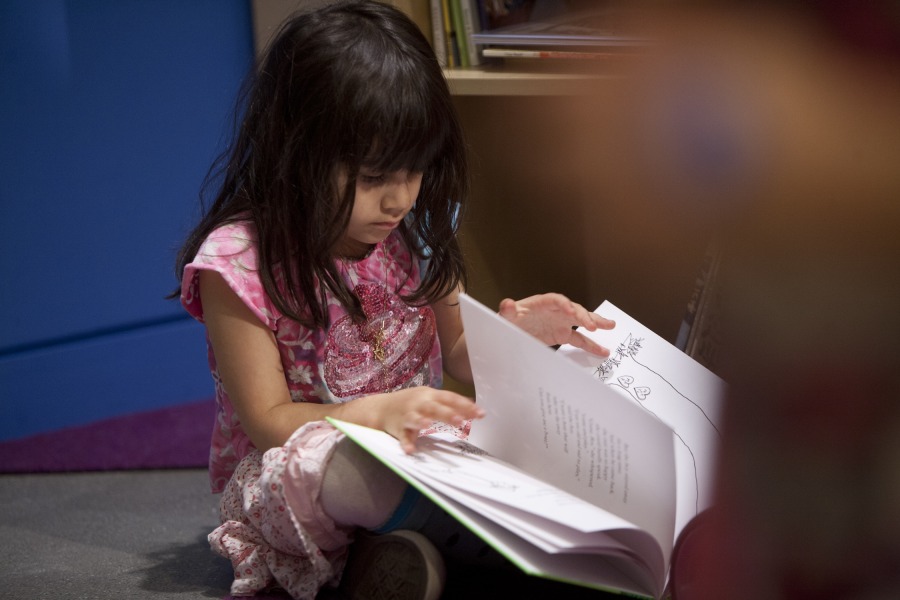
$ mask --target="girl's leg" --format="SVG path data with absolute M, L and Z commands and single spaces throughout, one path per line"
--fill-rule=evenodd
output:
M 357 526 L 367 529 L 374 529 L 386 522 L 398 507 L 407 487 L 405 482 L 379 461 L 352 441 L 345 437 L 336 447 L 325 470 L 320 496 L 322 506 L 326 513 L 338 523 Z
M 501 566 L 507 564 L 505 560 L 479 538 L 371 455 L 351 440 L 345 438 L 338 444 L 325 471 L 320 498 L 325 512 L 339 523 L 358 526 L 379 534 L 400 530 L 417 531 L 430 540 L 444 556 L 457 562 L 490 566 Z
M 446 569 L 443 558 L 431 542 L 422 534 L 413 531 L 392 529 L 381 534 L 360 531 L 351 547 L 348 561 L 343 573 L 340 587 L 341 597 L 423 600 L 437 600 L 442 593 L 446 576 Z M 336 447 L 325 469 L 320 495 L 321 504 L 326 514 L 340 524 L 357 526 L 370 531 L 390 520 L 399 507 L 408 506 L 405 482 L 354 442 L 345 438 Z

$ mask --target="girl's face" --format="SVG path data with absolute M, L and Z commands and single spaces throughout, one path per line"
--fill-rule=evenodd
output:
M 384 240 L 393 230 L 397 228 L 415 204 L 422 182 L 422 173 L 403 170 L 387 173 L 378 172 L 362 167 L 359 172 L 356 183 L 354 204 L 347 229 L 338 248 L 338 253 L 344 256 L 353 257 L 364 255 L 372 245 Z M 343 189 L 348 179 L 343 169 L 339 174 L 339 189 Z

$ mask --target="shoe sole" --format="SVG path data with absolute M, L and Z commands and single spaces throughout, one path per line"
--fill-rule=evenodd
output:
M 415 532 L 402 530 L 382 535 L 361 534 L 354 543 L 340 584 L 341 596 L 349 600 L 437 600 L 440 596 L 446 576 L 443 559 L 431 543 L 423 536 Z

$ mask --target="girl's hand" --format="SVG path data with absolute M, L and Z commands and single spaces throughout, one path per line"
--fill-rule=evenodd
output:
M 609 350 L 573 329 L 574 326 L 584 327 L 589 331 L 600 329 L 612 329 L 616 323 L 591 312 L 560 294 L 551 293 L 533 296 L 520 300 L 504 299 L 500 304 L 499 314 L 522 329 L 548 345 L 569 344 L 602 357 L 609 356 Z
M 421 430 L 431 426 L 434 421 L 441 421 L 459 427 L 467 420 L 484 417 L 484 411 L 469 398 L 447 390 L 441 390 L 429 387 L 415 387 L 389 393 L 363 397 L 347 404 L 357 404 L 357 408 L 370 412 L 379 428 L 398 439 L 404 451 L 410 453 L 415 452 L 415 444 Z

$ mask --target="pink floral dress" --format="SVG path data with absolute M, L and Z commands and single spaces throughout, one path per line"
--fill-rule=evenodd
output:
M 288 387 L 294 402 L 337 403 L 368 394 L 421 385 L 441 387 L 441 356 L 432 309 L 405 305 L 400 296 L 413 291 L 420 281 L 419 265 L 396 231 L 359 262 L 338 262 L 339 271 L 363 303 L 367 323 L 355 323 L 337 301 L 328 295 L 329 330 L 311 329 L 282 315 L 266 294 L 259 279 L 255 227 L 249 222 L 239 222 L 216 229 L 201 246 L 195 259 L 184 270 L 181 295 L 182 304 L 191 315 L 203 322 L 202 300 L 199 293 L 199 271 L 217 271 L 243 302 L 275 335 Z M 325 422 L 311 423 L 297 430 L 285 445 L 260 454 L 244 431 L 218 375 L 215 354 L 208 343 L 208 359 L 215 386 L 217 409 L 211 444 L 210 473 L 212 491 L 223 492 L 220 508 L 222 524 L 208 536 L 213 550 L 230 559 L 236 573 L 231 595 L 250 595 L 274 586 L 284 588 L 295 598 L 313 598 L 322 586 L 338 583 L 353 531 L 337 527 L 319 506 L 318 497 L 324 466 L 342 435 Z

